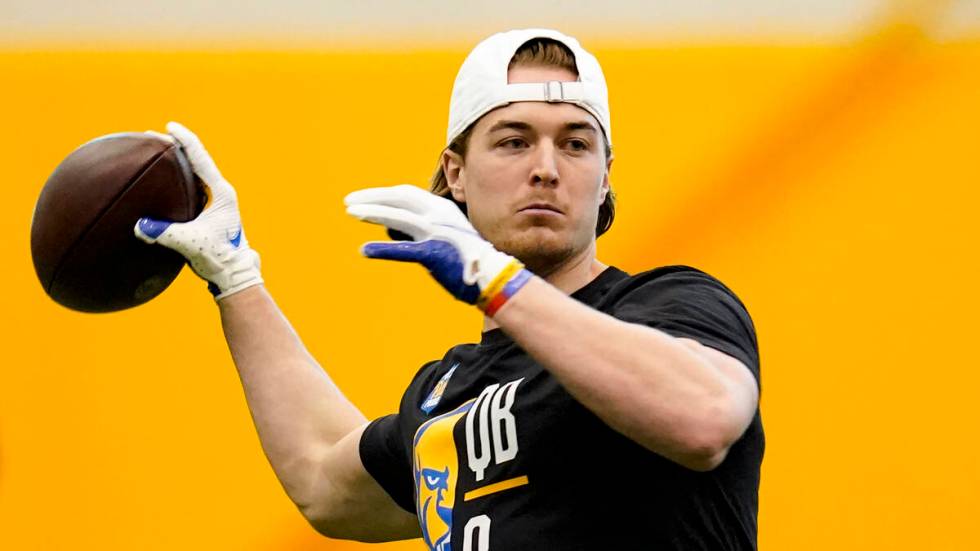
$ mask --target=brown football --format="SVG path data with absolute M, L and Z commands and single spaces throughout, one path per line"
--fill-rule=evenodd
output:
M 133 228 L 139 218 L 145 216 L 160 220 L 187 221 L 197 216 L 204 207 L 206 195 L 179 146 L 159 137 L 142 133 L 120 133 L 99 137 L 80 146 L 58 165 L 43 187 L 35 208 L 31 231 L 31 248 L 35 270 L 46 293 L 59 304 L 82 312 L 111 312 L 143 304 L 165 290 L 179 273 L 185 262 L 180 254 L 158 245 L 149 245 L 134 237 Z

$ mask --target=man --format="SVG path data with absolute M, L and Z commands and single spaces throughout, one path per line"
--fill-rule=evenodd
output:
M 496 34 L 477 46 L 464 63 L 454 84 L 447 141 L 431 193 L 411 186 L 359 190 L 346 198 L 349 214 L 409 236 L 411 240 L 367 243 L 362 250 L 368 257 L 421 263 L 456 298 L 478 306 L 486 317 L 480 344 L 454 346 L 442 359 L 422 366 L 404 395 L 398 413 L 368 423 L 309 355 L 262 285 L 258 259 L 242 233 L 235 194 L 194 135 L 174 122 L 167 126 L 213 194 L 210 205 L 195 221 L 181 224 L 142 219 L 135 228 L 138 237 L 179 250 L 215 292 L 225 332 L 264 450 L 289 496 L 317 529 L 330 537 L 377 541 L 422 537 L 429 549 L 475 551 L 525 549 L 755 549 L 759 471 L 765 443 L 758 408 L 758 353 L 752 321 L 738 298 L 716 279 L 690 267 L 670 266 L 631 276 L 596 260 L 596 238 L 613 222 L 610 192 L 611 136 L 605 81 L 597 61 L 573 39 L 554 31 L 532 29 Z

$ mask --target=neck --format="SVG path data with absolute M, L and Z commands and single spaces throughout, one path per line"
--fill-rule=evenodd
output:
M 537 274 L 554 287 L 569 295 L 585 286 L 605 270 L 608 266 L 595 259 L 595 242 L 593 241 L 591 246 L 547 273 Z M 483 331 L 487 331 L 500 327 L 491 318 L 484 316 Z

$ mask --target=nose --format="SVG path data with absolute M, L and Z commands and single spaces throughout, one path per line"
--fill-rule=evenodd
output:
M 539 185 L 552 186 L 558 183 L 559 177 L 556 150 L 553 143 L 545 142 L 540 145 L 537 149 L 537 153 L 534 157 L 533 164 L 530 176 L 532 185 Z

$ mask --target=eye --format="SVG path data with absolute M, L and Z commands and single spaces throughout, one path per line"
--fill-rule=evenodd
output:
M 503 147 L 509 149 L 519 149 L 525 147 L 528 143 L 522 138 L 517 137 L 513 137 L 499 142 L 498 146 Z
M 583 139 L 573 138 L 566 142 L 569 148 L 575 151 L 585 151 L 589 150 L 589 143 Z

